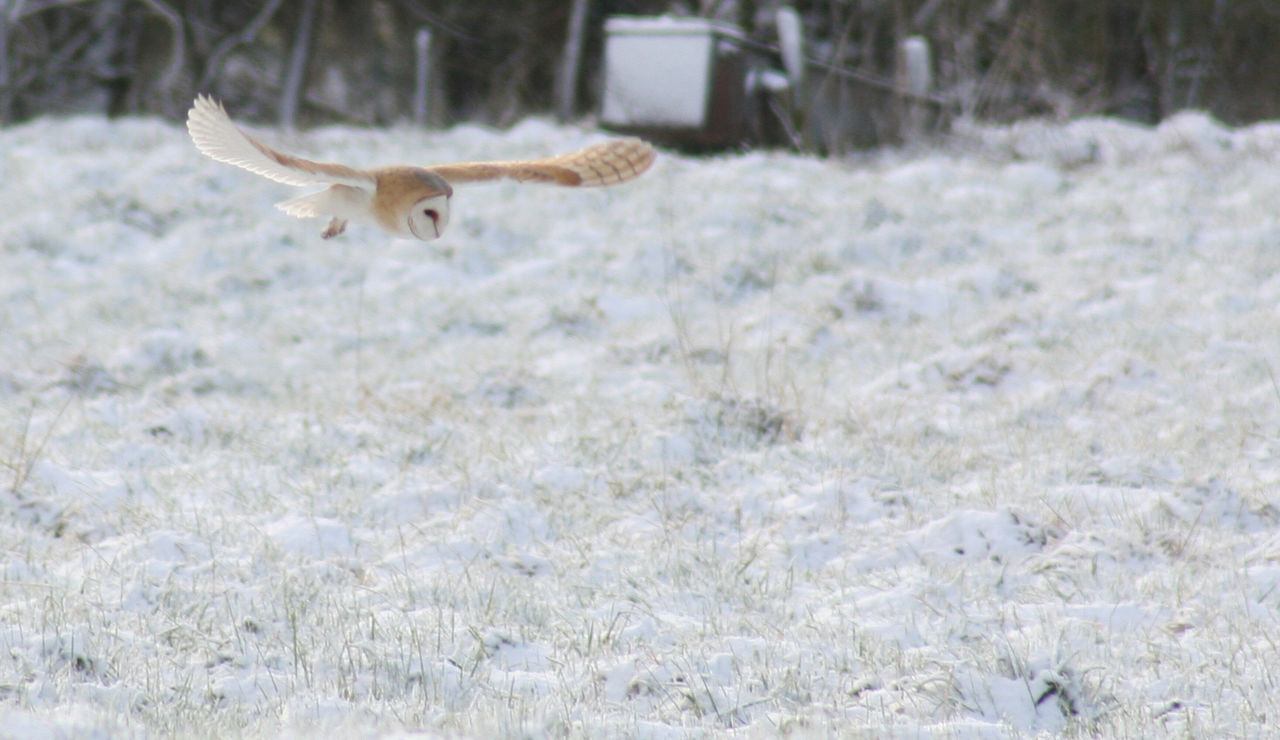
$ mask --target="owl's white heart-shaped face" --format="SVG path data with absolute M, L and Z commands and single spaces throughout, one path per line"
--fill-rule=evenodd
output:
M 441 194 L 428 197 L 419 200 L 413 204 L 407 217 L 409 231 L 418 239 L 424 241 L 429 241 L 440 237 L 448 225 L 450 212 L 449 196 Z

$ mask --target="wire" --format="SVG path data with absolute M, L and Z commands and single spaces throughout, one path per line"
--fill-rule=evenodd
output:
M 813 57 L 806 56 L 802 58 L 806 65 L 819 68 L 832 73 L 876 87 L 892 91 L 906 97 L 927 101 L 943 107 L 952 107 L 956 103 L 948 97 L 934 93 L 916 93 L 888 79 L 872 74 L 849 69 L 832 64 Z M 781 50 L 779 46 L 743 37 L 734 39 L 744 46 L 758 50 L 781 54 Z

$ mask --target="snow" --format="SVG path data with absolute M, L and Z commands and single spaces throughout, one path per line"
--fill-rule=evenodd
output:
M 501 183 L 458 190 L 450 231 L 436 243 L 398 241 L 359 227 L 332 241 L 271 207 L 298 192 L 199 157 L 179 126 L 151 120 L 50 119 L 0 130 L 0 352 L 0 735 L 378 735 L 715 737 L 840 734 L 915 737 L 1008 737 L 1060 732 L 1118 735 L 1263 735 L 1280 710 L 1274 667 L 1280 630 L 1280 209 L 1280 124 L 1232 130 L 1191 112 L 1150 129 L 1107 119 L 962 128 L 949 146 L 841 162 L 762 152 L 697 159 L 664 152 L 651 174 L 621 188 L 580 192 Z M 362 164 L 524 157 L 579 147 L 600 134 L 531 120 L 508 132 L 327 129 L 269 139 L 305 155 Z

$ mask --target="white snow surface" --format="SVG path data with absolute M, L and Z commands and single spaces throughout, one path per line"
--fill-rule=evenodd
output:
M 179 126 L 151 120 L 50 119 L 0 130 L 0 736 L 263 736 L 338 735 L 733 737 L 803 736 L 1012 737 L 1045 733 L 1201 736 L 1266 734 L 1280 712 L 1280 125 L 1231 130 L 1190 112 L 1151 129 L 1109 120 L 964 129 L 944 147 L 840 162 L 761 152 L 697 159 L 664 152 L 650 174 L 617 189 L 583 191 L 499 183 L 458 189 L 451 230 L 437 243 L 403 242 L 359 227 L 332 241 L 271 207 L 298 192 L 199 156 Z M 328 129 L 266 138 L 304 155 L 362 165 L 523 157 L 574 149 L 601 134 L 531 120 L 508 132 Z

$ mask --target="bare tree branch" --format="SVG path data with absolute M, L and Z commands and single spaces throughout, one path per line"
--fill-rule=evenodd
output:
M 36 14 L 53 7 L 79 4 L 87 0 L 34 0 L 30 2 L 23 0 L 15 0 L 9 12 L 10 20 L 16 21 L 28 16 Z
M 211 82 L 220 72 L 225 57 L 237 46 L 252 43 L 260 31 L 274 15 L 284 0 L 270 0 L 258 13 L 242 31 L 227 37 L 221 41 L 211 54 L 199 82 L 198 88 L 205 91 Z
M 163 18 L 171 27 L 173 38 L 171 56 L 168 68 L 161 79 L 160 84 L 160 89 L 167 93 L 174 89 L 178 81 L 185 63 L 185 41 L 184 24 L 182 16 L 177 12 L 160 0 L 139 0 Z

